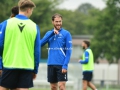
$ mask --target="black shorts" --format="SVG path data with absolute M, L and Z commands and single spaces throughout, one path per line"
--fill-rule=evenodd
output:
M 60 81 L 67 81 L 68 80 L 67 77 L 67 73 L 63 74 L 62 71 L 62 65 L 48 65 L 47 75 L 48 79 L 48 82 L 52 83 L 56 83 Z
M 93 72 L 83 72 L 83 80 L 90 81 L 91 81 L 93 76 Z
M 31 70 L 25 70 L 15 69 L 17 70 L 13 69 L 15 70 L 9 69 L 11 70 L 5 69 L 4 68 L 1 78 L 0 85 L 3 87 L 12 89 L 19 88 L 28 88 L 33 87 L 33 75 Z

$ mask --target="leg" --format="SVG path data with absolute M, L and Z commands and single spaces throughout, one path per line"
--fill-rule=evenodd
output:
M 55 67 L 52 65 L 48 65 L 47 69 L 47 73 L 48 81 L 50 84 L 51 90 L 58 90 L 58 83 L 56 71 Z
M 16 70 L 12 70 L 11 68 L 11 70 L 3 69 L 2 75 L 0 79 L 2 80 L 0 80 L 1 84 L 0 90 L 13 90 L 10 88 L 15 88 L 17 83 L 17 75 Z
M 27 88 L 18 88 L 15 90 L 30 90 Z
M 0 90 L 10 90 L 4 87 L 0 86 Z
M 66 90 L 66 82 L 64 81 L 60 81 L 59 83 L 58 81 L 59 90 Z
M 56 83 L 50 83 L 51 90 L 57 90 L 58 86 L 58 84 Z
M 83 81 L 83 89 L 81 90 L 87 90 L 88 81 L 84 80 Z
M 21 70 L 20 72 L 20 76 L 17 78 L 19 78 L 17 86 L 17 89 L 15 90 L 29 90 L 29 88 L 33 87 L 33 72 L 29 70 Z
M 90 82 L 88 82 L 88 86 L 93 90 L 96 90 L 96 87 L 94 86 L 95 85 Z

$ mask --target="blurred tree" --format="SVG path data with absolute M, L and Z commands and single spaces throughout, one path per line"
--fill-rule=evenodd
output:
M 120 33 L 120 1 L 118 0 L 106 0 L 107 6 L 101 13 L 100 15 L 99 13 L 99 17 L 98 22 L 96 26 L 96 29 L 94 37 L 92 40 L 92 48 L 95 55 L 95 59 L 96 59 L 102 55 L 102 57 L 103 57 L 109 60 L 110 63 L 116 61 L 114 60 L 118 60 L 120 57 L 119 53 L 120 51 L 119 52 L 120 44 L 119 46 L 120 41 L 119 37 Z
M 76 21 L 76 33 L 79 34 L 93 35 L 94 33 L 95 28 L 94 30 L 94 28 L 96 24 L 98 15 L 99 15 L 100 12 L 101 11 L 90 4 L 89 3 L 85 3 L 85 4 L 80 5 L 76 11 L 74 11 L 80 14 L 74 14 L 78 16 L 76 16 L 78 21 L 77 23 Z
M 85 3 L 81 5 L 80 5 L 77 10 L 77 11 L 81 12 L 85 14 L 89 14 L 89 12 L 90 10 L 96 8 L 94 7 L 89 3 Z
M 1 22 L 9 18 L 11 14 L 11 9 L 13 6 L 17 6 L 17 4 L 18 0 L 8 0 L 10 1 L 6 0 L 0 0 L 0 10 L 1 8 L 0 15 L 0 22 Z

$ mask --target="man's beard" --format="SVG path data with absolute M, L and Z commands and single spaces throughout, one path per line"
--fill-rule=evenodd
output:
M 85 49 L 84 45 L 82 48 L 85 50 Z
M 60 30 L 60 29 L 62 26 L 63 25 L 59 25 L 60 28 L 56 28 L 59 27 L 57 26 L 54 25 L 54 26 L 56 30 Z

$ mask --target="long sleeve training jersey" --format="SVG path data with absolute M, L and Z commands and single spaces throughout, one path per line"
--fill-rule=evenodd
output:
M 68 33 L 70 32 L 62 28 L 59 30 L 59 34 L 54 34 L 54 33 L 53 29 L 47 32 L 41 41 L 41 46 L 42 46 L 47 43 L 48 43 L 48 60 L 47 64 L 50 65 L 62 65 L 63 70 L 64 69 L 67 69 L 68 68 L 68 64 L 70 60 L 72 49 L 72 38 L 70 33 Z

